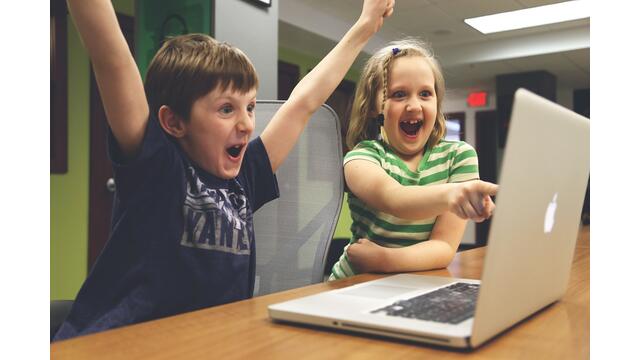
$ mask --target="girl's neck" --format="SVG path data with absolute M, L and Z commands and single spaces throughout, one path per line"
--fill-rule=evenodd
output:
M 396 152 L 396 155 L 406 164 L 409 169 L 415 172 L 417 172 L 418 167 L 421 160 L 423 156 L 423 152 L 421 151 L 411 155 L 398 154 L 400 153 Z
M 414 172 L 417 172 L 418 167 L 424 155 L 424 149 L 413 154 L 403 154 L 398 151 L 390 144 L 386 141 L 382 141 L 383 144 L 393 151 L 394 154 L 403 161 L 408 168 L 409 169 Z

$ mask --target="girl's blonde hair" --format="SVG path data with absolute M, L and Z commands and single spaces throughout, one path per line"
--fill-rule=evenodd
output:
M 433 72 L 435 80 L 435 90 L 437 98 L 437 112 L 435 125 L 426 144 L 427 148 L 431 148 L 445 136 L 446 127 L 444 114 L 442 112 L 442 103 L 445 92 L 445 84 L 441 69 L 430 48 L 420 40 L 411 38 L 392 42 L 372 55 L 366 63 L 358 83 L 347 132 L 346 140 L 349 150 L 353 149 L 360 141 L 377 138 L 378 126 L 374 114 L 378 114 L 377 105 L 377 95 L 379 91 L 383 90 L 383 99 L 382 110 L 387 97 L 388 71 L 394 59 L 405 56 L 418 56 L 423 58 L 427 61 Z

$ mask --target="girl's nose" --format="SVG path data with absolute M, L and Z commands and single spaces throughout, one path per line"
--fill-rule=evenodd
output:
M 417 98 L 413 96 L 409 98 L 407 102 L 406 110 L 410 112 L 412 111 L 416 111 L 420 109 L 420 104 Z

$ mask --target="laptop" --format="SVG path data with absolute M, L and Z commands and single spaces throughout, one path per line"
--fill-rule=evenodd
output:
M 271 305 L 267 309 L 272 320 L 312 325 L 458 348 L 475 348 L 530 315 L 561 298 L 567 287 L 589 173 L 589 149 L 590 127 L 588 119 L 547 100 L 524 89 L 518 89 L 515 94 L 510 126 L 499 183 L 500 187 L 489 235 L 481 281 L 411 274 L 400 274 Z

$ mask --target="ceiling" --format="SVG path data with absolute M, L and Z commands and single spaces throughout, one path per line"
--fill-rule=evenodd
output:
M 431 45 L 444 70 L 448 89 L 481 89 L 490 90 L 495 88 L 495 75 L 540 70 L 546 70 L 556 75 L 559 88 L 590 88 L 590 18 L 531 28 L 484 35 L 462 21 L 467 18 L 555 3 L 560 1 L 536 0 L 396 0 L 394 14 L 386 20 L 383 27 L 369 42 L 354 65 L 361 68 L 369 55 L 389 41 L 409 36 L 418 37 Z M 359 16 L 363 0 L 279 0 L 279 45 L 318 58 L 323 57 L 336 43 Z

